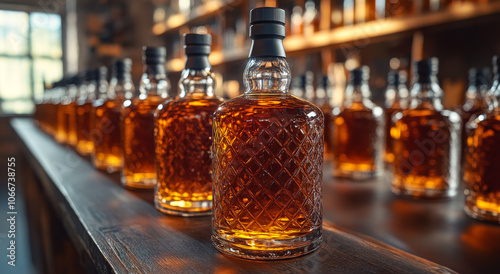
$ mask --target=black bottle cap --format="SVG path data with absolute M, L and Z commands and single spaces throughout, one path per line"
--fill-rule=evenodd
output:
M 92 69 L 88 69 L 83 72 L 83 80 L 86 81 L 90 81 L 94 79 L 94 70 Z
M 404 71 L 396 70 L 390 70 L 388 74 L 388 81 L 389 85 L 397 86 L 401 84 L 405 84 L 406 82 L 406 74 Z
M 439 64 L 438 58 L 434 57 L 428 59 L 424 59 L 420 61 L 415 61 L 414 64 L 414 70 L 416 74 L 421 76 L 426 75 L 428 75 L 437 74 L 438 70 Z
M 166 48 L 164 47 L 148 47 L 144 46 L 143 49 L 143 61 L 147 64 L 161 64 L 165 63 L 166 55 Z
M 369 79 L 370 75 L 370 71 L 368 67 L 366 66 L 361 66 L 361 67 L 354 69 L 350 71 L 350 83 L 354 85 L 360 85 L 367 82 Z
M 131 74 L 132 60 L 129 58 L 125 58 L 123 59 L 119 59 L 114 62 L 113 67 L 113 76 L 117 78 L 118 79 L 122 79 L 131 78 Z
M 325 89 L 330 86 L 330 84 L 328 76 L 323 75 L 321 76 L 320 76 L 318 80 L 319 86 L 325 88 Z
M 252 9 L 250 12 L 250 30 L 249 32 L 250 36 L 254 41 L 250 53 L 250 57 L 286 57 L 283 45 L 282 44 L 282 40 L 285 36 L 285 12 L 283 9 L 266 7 Z M 259 42 L 255 43 L 258 39 Z
M 204 34 L 186 33 L 188 34 L 184 34 L 184 44 L 185 51 L 187 56 L 196 55 L 209 55 L 211 51 L 211 46 L 212 38 L 210 34 Z
M 474 85 L 478 88 L 482 86 L 489 86 L 490 84 L 490 70 L 487 68 L 479 69 L 475 68 L 471 68 L 469 71 L 469 83 L 470 85 Z
M 494 55 L 496 56 L 493 56 L 492 60 L 493 74 L 497 77 L 500 72 L 500 57 L 498 55 Z

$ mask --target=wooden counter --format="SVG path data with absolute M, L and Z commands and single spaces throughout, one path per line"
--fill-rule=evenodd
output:
M 498 260 L 500 245 L 500 226 L 477 222 L 464 216 L 460 206 L 462 197 L 443 202 L 415 202 L 398 199 L 388 192 L 387 183 L 383 181 L 358 184 L 326 180 L 324 194 L 325 213 L 323 244 L 319 250 L 309 255 L 294 259 L 268 262 L 242 260 L 222 255 L 213 248 L 210 241 L 211 230 L 209 217 L 183 218 L 164 215 L 154 208 L 152 192 L 135 192 L 123 189 L 118 182 L 118 176 L 109 176 L 94 169 L 90 163 L 71 150 L 58 144 L 36 127 L 31 119 L 21 118 L 12 120 L 12 125 L 24 145 L 26 156 L 49 200 L 53 205 L 77 249 L 89 256 L 99 272 L 135 273 L 248 272 L 289 273 L 301 272 L 310 273 L 354 273 L 367 272 L 390 273 L 420 273 L 425 272 L 448 273 L 455 271 L 470 272 L 500 267 Z M 451 269 L 405 252 L 409 252 L 445 265 Z M 380 242 L 361 234 L 368 235 L 386 243 Z

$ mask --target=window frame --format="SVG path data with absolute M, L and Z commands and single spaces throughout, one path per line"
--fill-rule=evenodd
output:
M 0 11 L 8 11 L 23 12 L 28 14 L 27 47 L 27 54 L 10 54 L 0 53 L 0 58 L 13 59 L 27 58 L 29 62 L 29 67 L 30 95 L 26 98 L 22 97 L 14 99 L 6 99 L 0 96 L 0 102 L 3 103 L 8 102 L 31 101 L 34 105 L 36 104 L 35 99 L 35 59 L 44 59 L 54 61 L 61 61 L 62 67 L 62 75 L 66 71 L 65 56 L 65 49 L 64 44 L 65 34 L 64 30 L 66 25 L 64 19 L 64 10 L 56 11 L 52 10 L 48 7 L 38 6 L 39 7 L 13 4 L 0 4 Z M 60 58 L 56 58 L 52 56 L 42 55 L 33 56 L 32 51 L 32 37 L 31 14 L 34 13 L 44 13 L 58 15 L 60 16 L 61 24 L 61 38 L 60 45 L 62 50 L 62 54 Z M 4 114 L 12 114 L 10 113 L 1 113 Z

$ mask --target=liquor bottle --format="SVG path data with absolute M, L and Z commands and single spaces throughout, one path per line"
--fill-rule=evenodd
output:
M 303 11 L 302 7 L 296 5 L 293 9 L 291 17 L 291 35 L 298 35 L 303 34 L 304 23 L 303 20 Z
M 285 36 L 285 10 L 274 8 L 255 8 L 250 13 L 250 36 L 253 40 L 249 58 L 244 75 L 246 90 L 244 94 L 222 104 L 214 114 L 213 155 L 213 229 L 212 242 L 219 251 L 226 254 L 251 259 L 275 259 L 296 257 L 316 250 L 322 241 L 322 202 L 321 198 L 323 154 L 323 116 L 320 109 L 308 102 L 292 96 L 289 91 L 291 77 L 282 41 Z
M 498 170 L 500 170 L 500 88 L 496 86 L 496 89 L 492 96 L 491 107 L 486 113 L 481 114 L 468 124 L 469 133 L 467 142 L 468 146 L 468 150 L 466 164 L 466 173 L 471 175 L 465 180 L 466 186 L 465 193 L 466 199 L 465 212 L 470 216 L 476 219 L 500 223 L 500 185 L 498 182 Z
M 437 81 L 438 63 L 437 57 L 416 62 L 414 66 L 415 80 L 411 92 L 411 99 L 409 108 L 394 116 L 395 125 L 392 133 L 394 153 L 394 177 L 391 188 L 394 193 L 422 199 L 429 198 L 441 198 L 452 197 L 457 193 L 458 183 L 460 145 L 460 116 L 455 112 L 443 109 L 441 101 L 443 93 Z
M 103 76 L 106 77 L 107 69 L 103 66 L 102 68 L 90 70 L 86 72 L 86 82 L 80 92 L 80 95 L 76 102 L 76 116 L 77 138 L 77 151 L 83 155 L 90 155 L 94 149 L 94 145 L 91 138 L 91 134 L 93 127 L 91 115 L 93 107 L 92 104 L 96 98 L 96 94 L 99 87 L 100 80 Z
M 409 93 L 408 89 L 406 85 L 406 72 L 393 70 L 389 72 L 388 79 L 388 85 L 385 94 L 386 99 L 385 118 L 385 146 L 384 161 L 387 163 L 392 163 L 394 160 L 393 145 L 391 135 L 391 128 L 394 126 L 393 119 L 392 120 L 394 114 L 403 110 L 407 109 L 408 105 L 408 99 Z
M 121 116 L 122 126 L 121 124 L 124 158 L 124 164 L 122 174 L 122 184 L 126 187 L 136 189 L 153 189 L 156 183 L 155 160 L 154 113 L 159 104 L 168 99 L 168 93 L 170 84 L 166 76 L 164 64 L 167 50 L 163 47 L 143 47 L 144 72 L 139 86 L 140 96 L 124 102 Z
M 56 140 L 62 143 L 71 145 L 72 146 L 76 145 L 76 98 L 81 80 L 79 76 L 75 75 L 68 80 L 66 88 L 64 95 L 61 99 L 60 104 L 57 108 L 57 135 Z
M 485 96 L 485 100 L 489 109 L 493 109 L 493 103 L 495 100 L 495 93 L 497 89 L 500 85 L 500 57 L 498 56 L 493 56 L 492 61 L 492 67 L 493 79 L 491 88 L 488 90 Z
M 380 175 L 383 170 L 383 163 L 382 159 L 384 135 L 384 113 L 382 109 L 374 104 L 370 99 L 371 93 L 368 83 L 369 77 L 369 68 L 365 66 L 350 71 L 350 79 L 346 89 L 344 102 L 341 107 L 333 110 L 334 119 L 333 134 L 334 174 L 337 177 L 345 177 L 360 180 L 371 178 Z
M 480 114 L 484 113 L 487 109 L 487 105 L 485 99 L 486 94 L 489 90 L 489 70 L 485 68 L 481 69 L 471 68 L 469 71 L 469 85 L 466 92 L 465 96 L 466 98 L 464 103 L 457 111 L 460 115 L 462 119 L 462 132 L 461 143 L 462 155 L 461 153 L 462 164 L 465 157 L 467 145 L 467 124 L 472 118 L 472 120 Z
M 124 101 L 133 97 L 134 85 L 132 81 L 131 72 L 132 61 L 127 58 L 115 61 L 113 68 L 111 80 L 107 89 L 102 88 L 98 89 L 99 98 L 94 102 L 93 109 L 92 122 L 93 126 L 92 139 L 94 143 L 94 150 L 92 154 L 92 161 L 95 167 L 110 173 L 120 171 L 123 165 L 123 154 L 121 144 L 120 116 Z
M 156 162 L 157 184 L 155 190 L 155 205 L 157 209 L 165 213 L 176 215 L 189 216 L 210 215 L 212 207 L 211 151 L 212 141 L 212 115 L 221 102 L 214 94 L 215 81 L 208 58 L 210 52 L 211 36 L 206 34 L 191 34 L 184 34 L 185 53 L 187 57 L 186 64 L 179 81 L 180 95 L 173 101 L 168 101 L 159 105 L 155 115 Z
M 343 25 L 345 26 L 349 26 L 354 24 L 355 16 L 355 1 L 358 1 L 356 0 L 344 0 L 343 7 Z
M 315 5 L 315 1 L 309 0 L 305 2 L 305 10 L 303 16 L 303 33 L 305 36 L 309 36 L 313 34 L 319 30 L 319 24 L 320 22 L 319 17 L 319 13 Z
M 337 27 L 341 27 L 343 24 L 343 16 L 344 4 L 344 0 L 332 0 L 331 7 L 332 7 L 331 18 L 332 26 L 333 28 Z
M 327 76 L 322 76 L 318 78 L 318 87 L 316 91 L 316 103 L 323 113 L 324 117 L 324 155 L 325 159 L 333 159 L 333 125 L 334 117 L 332 113 L 333 109 L 331 101 L 333 94 L 333 88 L 330 83 Z

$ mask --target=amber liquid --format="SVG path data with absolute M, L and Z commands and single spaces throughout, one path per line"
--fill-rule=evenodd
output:
M 469 135 L 467 123 L 473 119 L 474 119 L 480 114 L 486 112 L 487 108 L 486 102 L 482 99 L 475 100 L 471 105 L 467 103 L 462 106 L 459 111 L 458 111 L 462 118 L 462 125 L 461 146 L 462 150 L 461 157 L 461 163 L 464 168 L 465 165 L 465 159 L 468 152 L 467 143 L 468 135 Z M 466 182 L 470 180 L 471 173 L 469 173 L 467 169 L 463 168 L 460 170 L 463 171 L 463 177 Z
M 393 128 L 394 124 L 392 117 L 394 114 L 403 110 L 399 102 L 394 102 L 390 107 L 386 108 L 384 113 L 385 115 L 385 146 L 384 161 L 387 163 L 393 163 L 394 161 L 393 143 L 393 139 L 391 137 L 391 129 Z
M 394 141 L 394 177 L 392 187 L 393 192 L 418 198 L 441 198 L 454 196 L 457 192 L 458 177 L 459 137 L 460 128 L 458 115 L 452 112 L 423 109 L 406 110 L 402 112 L 403 116 L 395 124 L 392 134 Z
M 357 179 L 365 179 L 379 175 L 382 171 L 382 155 L 384 122 L 383 111 L 375 111 L 359 102 L 354 102 L 351 107 L 343 107 L 339 114 L 334 117 L 333 150 L 334 160 L 334 175 L 340 177 L 345 177 Z
M 188 216 L 211 214 L 212 202 L 212 161 L 211 157 L 212 135 L 212 115 L 222 101 L 215 99 L 198 99 L 182 98 L 164 105 L 162 109 L 157 111 L 156 126 L 156 143 L 157 185 L 155 200 L 157 208 L 165 213 Z
M 92 160 L 96 168 L 106 171 L 110 173 L 120 171 L 123 165 L 123 154 L 121 144 L 121 135 L 120 120 L 121 110 L 124 100 L 122 99 L 116 99 L 96 103 L 93 109 L 92 122 L 94 129 L 92 133 L 92 138 L 94 145 L 94 151 L 92 155 Z
M 478 122 L 477 126 L 471 133 L 468 139 L 469 152 L 467 156 L 466 172 L 470 174 L 470 178 L 466 183 L 466 203 L 465 210 L 471 216 L 478 219 L 487 220 L 500 223 L 500 185 L 499 181 L 500 159 L 500 113 L 496 110 L 493 114 L 488 114 L 484 120 Z
M 77 138 L 76 133 L 76 103 L 73 102 L 68 104 L 62 104 L 58 105 L 57 112 L 57 130 L 56 137 L 59 142 L 71 145 L 73 146 L 76 145 Z
M 132 99 L 130 104 L 125 103 L 122 114 L 122 136 L 124 156 L 124 162 L 122 178 L 122 183 L 125 187 L 140 189 L 153 189 L 156 183 L 155 162 L 155 149 L 154 126 L 154 113 L 158 105 L 166 100 L 158 96 L 149 96 L 144 99 L 138 98 Z
M 324 155 L 325 159 L 332 159 L 333 157 L 333 143 L 334 117 L 332 113 L 333 108 L 328 104 L 323 104 L 320 108 L 324 116 Z
M 76 128 L 77 144 L 76 148 L 79 153 L 86 156 L 91 154 L 94 148 L 93 143 L 90 136 L 92 128 L 91 121 L 92 102 L 86 102 L 85 103 L 76 105 Z
M 313 251 L 318 247 L 321 241 L 322 207 L 321 198 L 323 150 L 323 118 L 320 110 L 312 104 L 290 95 L 244 95 L 223 104 L 215 114 L 214 120 L 213 171 L 214 186 L 213 231 L 212 241 L 217 248 L 241 257 L 271 259 L 269 253 L 282 258 L 295 256 Z
M 57 142 L 62 143 L 66 143 L 67 141 L 67 136 L 69 132 L 69 130 L 67 127 L 68 123 L 66 121 L 67 117 L 66 113 L 67 109 L 64 104 L 58 103 L 55 108 L 57 116 L 56 123 L 55 138 Z M 50 130 L 47 131 L 50 132 Z

